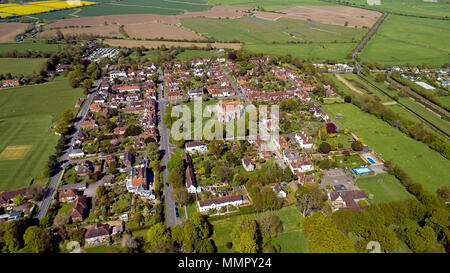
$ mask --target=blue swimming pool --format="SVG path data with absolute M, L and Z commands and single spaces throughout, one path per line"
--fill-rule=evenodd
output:
M 375 164 L 377 162 L 374 160 L 370 157 L 366 157 L 366 158 L 371 164 Z
M 357 174 L 359 175 L 369 173 L 372 171 L 369 168 L 365 167 L 361 167 L 357 168 L 353 168 L 353 171 Z

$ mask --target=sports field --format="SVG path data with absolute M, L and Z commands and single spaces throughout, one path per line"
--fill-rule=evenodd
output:
M 450 165 L 449 161 L 436 152 L 430 149 L 425 145 L 410 138 L 393 127 L 372 115 L 365 113 L 352 104 L 337 104 L 333 105 L 326 105 L 322 107 L 331 117 L 340 112 L 344 117 L 336 120 L 343 128 L 347 128 L 354 132 L 357 136 L 363 139 L 365 143 L 375 150 L 384 160 L 391 160 L 398 165 L 416 181 L 422 184 L 423 187 L 433 193 L 439 188 L 449 183 L 445 181 L 450 181 L 450 172 L 448 172 Z
M 54 148 L 58 138 L 50 129 L 54 117 L 59 117 L 64 110 L 69 108 L 72 109 L 77 98 L 84 95 L 81 89 L 72 89 L 68 84 L 66 79 L 59 79 L 59 80 L 43 85 L 13 88 L 0 90 L 0 190 L 12 189 L 26 186 L 32 178 L 41 176 L 45 165 L 50 155 L 54 153 Z
M 24 75 L 34 73 L 38 73 L 39 71 L 40 65 L 44 63 L 47 59 L 35 58 L 0 58 L 0 74 L 10 73 L 13 75 L 18 75 L 22 74 Z
M 245 17 L 233 19 L 211 19 L 198 17 L 196 18 L 188 18 L 182 19 L 182 25 L 206 37 L 211 37 L 219 41 L 239 41 L 244 43 L 244 48 L 252 52 L 263 52 L 276 55 L 284 55 L 289 54 L 305 59 L 315 58 L 322 59 L 343 59 L 351 50 L 359 39 L 366 33 L 366 29 L 323 24 L 321 23 L 298 20 L 283 18 L 273 21 L 250 17 Z
M 433 66 L 441 65 L 450 61 L 450 50 L 448 46 L 450 43 L 450 26 L 447 21 L 441 20 L 391 15 L 388 16 L 378 30 L 361 53 L 361 59 L 366 60 L 382 62 L 387 65 L 401 65 L 408 63 L 415 65 L 426 62 Z
M 374 198 L 371 202 L 378 203 L 395 201 L 413 198 L 400 183 L 395 177 L 387 173 L 383 173 L 377 175 L 365 177 L 358 178 L 356 182 L 358 187 L 362 189 L 366 190 L 367 194 L 373 194 Z

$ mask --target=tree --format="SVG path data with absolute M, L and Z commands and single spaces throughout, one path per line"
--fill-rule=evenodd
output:
M 330 122 L 331 123 L 327 123 L 326 126 L 327 134 L 336 134 L 337 132 L 337 128 L 335 124 Z
M 232 169 L 225 165 L 223 165 L 215 167 L 214 172 L 217 178 L 218 179 L 222 182 L 230 182 L 232 177 L 233 177 L 233 173 Z
M 256 253 L 260 251 L 260 248 L 258 242 L 257 226 L 256 221 L 248 216 L 239 217 L 231 235 L 233 239 L 234 237 L 233 244 L 233 248 L 237 251 L 241 253 Z
M 437 190 L 437 195 L 447 202 L 450 202 L 450 186 L 443 186 L 443 187 Z
M 182 154 L 175 154 L 171 156 L 167 164 L 167 168 L 169 172 L 177 172 L 181 174 L 183 174 L 185 171 L 185 166 L 186 164 L 181 155 Z
M 319 152 L 326 154 L 328 154 L 331 150 L 331 146 L 330 144 L 326 142 L 322 142 L 319 146 Z
M 146 150 L 146 157 L 151 161 L 158 160 L 160 156 L 159 146 L 158 143 L 154 142 L 152 142 L 148 144 Z
M 68 133 L 69 129 L 68 124 L 66 122 L 62 121 L 58 123 L 55 127 L 55 132 L 61 134 L 65 135 L 66 134 Z
M 148 230 L 148 231 L 146 235 L 146 243 L 148 244 L 149 248 L 148 250 L 151 252 L 157 252 L 162 249 L 164 250 L 170 245 L 171 241 L 171 237 L 169 231 L 167 231 L 163 223 L 158 223 L 154 225 Z
M 176 188 L 180 188 L 184 186 L 184 176 L 177 172 L 170 172 L 168 178 L 168 183 L 174 187 Z
M 131 234 L 129 234 L 127 233 L 123 235 L 121 242 L 122 247 L 130 249 L 135 249 L 139 247 L 139 243 L 133 238 Z
M 407 227 L 402 233 L 405 242 L 414 253 L 421 253 L 432 252 L 441 253 L 445 252 L 444 248 L 438 244 L 436 239 L 436 235 L 431 227 L 427 226 L 423 227 L 417 225 L 415 226 Z
M 186 204 L 189 199 L 189 194 L 186 188 L 184 187 L 180 188 L 176 188 L 173 192 L 173 197 L 174 201 L 178 203 L 183 206 Z
M 351 145 L 351 146 L 354 151 L 358 151 L 357 152 L 362 150 L 363 148 L 363 144 L 359 141 L 353 141 Z
M 385 78 L 385 75 L 381 73 L 377 73 L 375 77 L 375 81 L 378 82 L 384 82 Z
M 281 221 L 279 217 L 270 212 L 264 212 L 266 213 L 259 214 L 257 217 L 257 222 L 262 236 L 266 238 L 270 238 L 276 236 L 278 232 L 282 231 L 283 227 Z
M 64 122 L 68 124 L 74 119 L 74 115 L 72 110 L 70 109 L 66 109 L 62 114 L 62 118 Z
M 216 156 L 220 156 L 222 154 L 224 147 L 224 142 L 219 140 L 213 140 L 208 145 L 207 144 L 209 153 Z
M 367 231 L 364 237 L 365 237 L 365 245 L 367 245 L 367 243 L 371 241 L 375 241 L 380 243 L 381 251 L 393 251 L 397 249 L 397 238 L 396 234 L 384 226 L 371 226 Z
M 136 125 L 131 125 L 127 127 L 124 134 L 125 137 L 132 136 L 136 136 L 140 134 L 141 134 L 141 130 L 140 126 Z
M 32 184 L 27 190 L 27 196 L 28 196 L 33 199 L 37 201 L 42 200 L 43 195 L 44 191 L 44 188 L 41 186 Z
M 24 247 L 23 252 L 28 253 L 43 253 L 51 251 L 52 249 L 51 237 L 50 236 L 45 229 L 41 228 L 37 226 L 30 226 L 25 232 L 23 236 L 24 242 Z
M 22 205 L 25 201 L 25 197 L 22 195 L 20 194 L 16 196 L 13 200 L 14 204 L 18 206 Z
M 313 209 L 321 209 L 324 203 L 327 199 L 327 196 L 324 191 L 320 188 L 318 184 L 312 182 L 306 184 L 302 187 L 298 188 L 295 194 L 296 198 L 296 204 L 299 209 L 304 217 L 312 212 Z
M 61 227 L 69 223 L 70 221 L 70 216 L 61 215 L 57 215 L 54 220 L 54 225 L 58 227 Z

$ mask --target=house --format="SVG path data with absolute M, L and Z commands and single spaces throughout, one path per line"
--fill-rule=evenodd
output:
M 186 151 L 189 153 L 193 153 L 197 152 L 202 153 L 209 151 L 208 150 L 206 143 L 202 141 L 190 141 L 185 144 Z
M 302 158 L 290 162 L 289 165 L 290 168 L 293 174 L 294 173 L 297 171 L 300 172 L 304 172 L 311 171 L 313 168 L 311 161 L 308 159 Z
M 20 85 L 19 80 L 15 79 L 11 79 L 13 80 L 2 80 L 1 85 L 1 86 L 6 88 L 7 87 L 16 87 Z
M 241 101 L 219 101 L 219 103 L 217 103 L 217 116 L 219 121 L 223 123 L 228 122 L 235 119 L 239 119 L 243 114 L 244 113 L 244 109 L 240 102 Z
M 140 91 L 140 87 L 137 85 L 133 85 L 131 86 L 123 86 L 119 87 L 119 90 L 117 90 L 121 93 L 128 92 L 138 92 Z
M 92 162 L 87 160 L 81 164 L 76 166 L 75 169 L 77 171 L 77 175 L 80 176 L 87 176 L 91 174 L 94 170 L 94 168 Z
M 305 134 L 307 133 L 303 132 L 300 132 L 295 135 L 295 138 L 297 142 L 298 142 L 301 148 L 306 149 L 311 149 L 313 145 L 313 141 L 311 137 Z
M 250 158 L 246 156 L 244 156 L 242 160 L 242 164 L 243 166 L 246 171 L 251 171 L 255 170 L 255 164 L 253 164 Z
M 23 213 L 22 211 L 15 210 L 11 210 L 11 212 L 9 214 L 8 221 L 14 220 L 18 219 L 22 217 Z
M 64 203 L 68 202 L 72 202 L 77 198 L 78 194 L 78 190 L 76 189 L 62 189 L 64 190 L 59 190 L 58 194 L 58 198 L 60 202 Z
M 86 189 L 87 187 L 87 183 L 77 183 L 73 184 L 68 184 L 62 185 L 58 188 L 61 190 L 70 189 L 75 189 L 79 191 L 82 191 Z
M 83 195 L 79 195 L 75 200 L 72 205 L 70 216 L 73 222 L 74 221 L 83 221 L 88 211 L 87 196 Z
M 282 155 L 283 155 L 283 159 L 285 163 L 289 163 L 289 162 L 297 160 L 303 157 L 300 150 L 296 149 L 293 150 L 283 150 Z
M 230 196 L 226 196 L 209 199 L 196 201 L 200 212 L 206 212 L 210 210 L 210 209 L 214 209 L 218 210 L 222 207 L 230 205 L 234 206 L 238 206 L 242 204 L 243 200 L 243 196 L 241 195 L 228 195 Z
M 190 153 L 185 153 L 183 157 L 183 158 L 186 163 L 186 171 L 185 175 L 186 179 L 186 187 L 189 193 L 193 194 L 197 192 L 198 187 L 197 186 L 197 182 L 195 176 L 194 168 L 193 166 L 192 159 L 189 154 Z
M 127 190 L 132 193 L 135 193 L 148 199 L 156 199 L 155 192 L 151 187 L 153 183 L 150 173 L 152 171 L 147 168 L 148 160 L 143 160 L 143 164 L 133 167 L 129 176 L 126 183 Z
M 87 229 L 86 230 L 85 236 L 85 240 L 87 244 L 94 244 L 105 243 L 109 237 L 110 233 L 110 226 L 107 224 L 95 223 L 93 226 Z
M 276 184 L 273 189 L 275 193 L 276 193 L 279 198 L 286 198 L 287 194 L 287 190 L 281 187 L 280 184 Z
M 331 202 L 332 207 L 333 211 L 335 211 L 341 209 L 354 209 L 358 210 L 365 209 L 369 206 L 359 206 L 358 201 L 367 199 L 366 198 L 366 192 L 363 190 L 347 190 L 345 191 L 332 191 L 328 193 L 328 196 Z
M 188 94 L 189 98 L 200 97 L 203 95 L 203 90 L 201 89 L 190 89 L 192 90 L 188 90 Z
M 68 156 L 69 156 L 70 159 L 76 158 L 83 157 L 85 153 L 82 149 L 71 149 L 71 150 Z
M 16 196 L 21 195 L 26 195 L 27 191 L 28 188 L 22 188 L 18 189 L 5 191 L 0 193 L 0 205 L 2 206 L 10 204 L 13 204 L 13 200 Z

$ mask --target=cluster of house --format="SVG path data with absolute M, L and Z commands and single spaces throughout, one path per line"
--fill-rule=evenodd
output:
M 164 72 L 164 78 L 166 93 L 170 102 L 175 103 L 182 101 L 184 96 L 191 98 L 203 95 L 203 90 L 207 90 L 210 95 L 215 98 L 220 98 L 234 96 L 235 94 L 229 79 L 222 67 L 221 63 L 227 61 L 223 58 L 219 58 L 214 61 L 208 58 L 197 59 L 189 63 L 181 62 L 172 62 L 163 64 Z M 204 79 L 201 81 L 196 81 L 198 86 L 194 88 L 187 87 L 183 84 L 187 81 L 194 81 L 199 77 Z
M 7 80 L 3 80 L 1 81 L 1 85 L 0 87 L 5 88 L 16 87 L 20 86 L 20 83 L 18 79 L 11 79 Z

